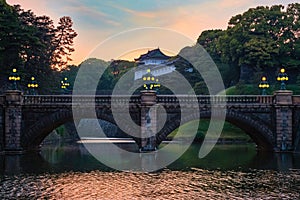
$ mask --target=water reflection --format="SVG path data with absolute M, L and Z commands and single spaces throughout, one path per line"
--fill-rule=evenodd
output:
M 211 170 L 231 170 L 248 171 L 252 169 L 287 171 L 291 169 L 300 169 L 300 154 L 280 153 L 256 152 L 255 146 L 251 144 L 245 145 L 217 145 L 211 153 L 206 157 L 202 159 L 198 159 L 198 153 L 201 146 L 197 144 L 193 144 L 177 161 L 166 167 L 166 169 L 175 170 L 189 170 L 193 168 L 197 168 Z M 36 153 L 13 156 L 8 155 L 4 156 L 0 156 L 0 170 L 1 174 L 35 173 L 35 174 L 47 172 L 56 173 L 67 171 L 90 171 L 94 170 L 109 171 L 115 171 L 96 160 L 81 144 L 73 144 L 71 145 L 45 145 L 42 149 L 40 153 Z M 151 159 L 157 159 L 156 154 L 148 154 L 147 158 L 143 158 L 144 165 L 146 166 L 147 162 L 151 163 Z M 123 144 L 123 148 L 132 150 L 136 148 L 133 144 Z M 108 156 L 121 156 L 111 154 Z M 99 145 L 106 145 L 104 144 L 96 144 Z M 176 149 L 176 144 L 173 148 Z
M 100 163 L 88 153 L 82 144 L 70 145 L 44 146 L 40 153 L 15 156 L 0 156 L 1 171 L 0 182 L 0 199 L 119 199 L 247 199 L 299 199 L 300 179 L 300 154 L 289 154 L 257 153 L 253 145 L 217 145 L 207 157 L 201 160 L 197 156 L 201 146 L 196 144 L 192 145 L 184 155 L 173 164 L 158 172 L 152 173 L 143 173 L 121 172 L 115 171 Z M 129 143 L 122 148 L 134 148 Z M 155 153 L 154 157 L 148 159 L 155 159 Z

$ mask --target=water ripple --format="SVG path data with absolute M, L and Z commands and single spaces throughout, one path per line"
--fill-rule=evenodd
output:
M 57 174 L 50 174 L 34 175 L 26 174 L 15 176 L 3 176 L 0 183 L 0 199 L 300 199 L 300 170 L 293 170 L 282 172 L 267 170 L 253 170 L 248 172 L 230 171 L 206 170 L 194 168 L 190 171 L 176 171 L 166 170 L 155 173 L 108 172 L 99 171 L 83 172 L 68 172 Z

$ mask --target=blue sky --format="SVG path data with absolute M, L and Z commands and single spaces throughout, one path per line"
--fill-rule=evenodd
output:
M 251 7 L 255 7 L 260 5 L 289 4 L 297 1 L 286 0 L 282 1 L 276 0 L 184 0 L 62 0 L 6 0 L 10 4 L 19 4 L 25 9 L 31 9 L 38 15 L 49 15 L 56 23 L 60 17 L 66 15 L 71 16 L 74 22 L 74 28 L 77 32 L 78 36 L 75 41 L 75 47 L 76 51 L 73 55 L 73 63 L 78 64 L 84 60 L 97 45 L 109 37 L 124 31 L 136 28 L 147 27 L 156 27 L 170 29 L 181 33 L 195 42 L 203 30 L 212 29 L 226 29 L 228 20 L 233 16 L 244 12 Z M 112 59 L 107 57 L 99 55 L 99 58 L 107 60 Z

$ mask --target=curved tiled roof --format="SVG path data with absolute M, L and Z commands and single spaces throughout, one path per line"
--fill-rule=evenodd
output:
M 142 54 L 139 58 L 135 59 L 135 61 L 142 61 L 148 59 L 159 59 L 166 60 L 172 58 L 168 56 L 161 52 L 159 48 L 156 49 L 152 50 L 147 52 L 146 54 Z

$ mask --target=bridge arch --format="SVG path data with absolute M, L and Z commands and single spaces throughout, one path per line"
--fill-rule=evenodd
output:
M 54 130 L 65 123 L 73 121 L 73 114 L 71 109 L 67 109 L 69 110 L 62 110 L 46 115 L 39 119 L 32 125 L 26 130 L 21 139 L 22 145 L 24 149 L 29 150 L 34 150 L 39 148 L 39 146 L 46 137 Z M 103 112 L 97 112 L 97 118 L 103 120 L 107 121 L 113 124 L 115 124 L 115 123 L 111 115 L 107 113 Z M 84 114 L 83 117 L 85 117 Z
M 226 112 L 226 121 L 238 127 L 244 131 L 250 136 L 257 145 L 258 149 L 269 150 L 273 150 L 274 146 L 275 140 L 273 133 L 270 127 L 265 124 L 262 120 L 257 119 L 252 115 L 246 115 L 242 113 L 235 111 L 230 110 Z M 169 124 L 167 121 L 168 126 L 164 127 L 157 135 L 156 139 L 158 144 L 159 144 L 172 132 L 177 129 L 180 125 L 180 116 L 178 115 L 169 120 Z M 182 124 L 195 120 L 199 120 L 199 116 L 192 114 L 183 119 Z M 200 114 L 200 119 L 211 119 L 211 111 L 201 111 Z
M 24 149 L 34 149 L 38 148 L 42 141 L 55 129 L 61 125 L 67 122 L 73 121 L 73 117 L 72 110 L 67 109 L 54 112 L 43 117 L 38 120 L 26 130 L 21 139 Z M 275 141 L 274 136 L 270 128 L 264 123 L 260 120 L 256 119 L 253 115 L 240 113 L 232 110 L 228 110 L 226 114 L 226 121 L 240 128 L 246 132 L 253 140 L 257 145 L 259 149 L 273 150 Z M 180 123 L 180 114 L 176 114 L 173 118 L 169 119 L 166 126 L 157 134 L 156 139 L 158 145 L 173 131 L 179 127 Z M 106 112 L 98 111 L 97 114 L 98 119 L 101 119 L 116 124 L 111 113 Z M 200 114 L 200 119 L 210 119 L 211 115 L 211 111 L 201 111 Z M 187 123 L 187 122 L 199 119 L 197 115 L 188 115 L 183 121 L 182 123 Z M 139 140 L 137 138 L 132 138 L 138 143 L 139 145 Z

